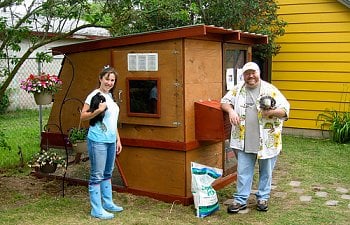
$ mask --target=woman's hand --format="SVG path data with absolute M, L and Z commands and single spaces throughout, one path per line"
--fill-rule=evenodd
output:
M 99 108 L 99 113 L 101 113 L 105 111 L 107 107 L 107 103 L 105 102 L 101 102 L 100 104 L 99 102 L 99 106 L 98 110 Z
M 120 140 L 120 138 L 117 142 L 117 150 L 116 148 L 117 152 L 117 156 L 118 155 L 120 154 L 122 150 L 122 146 Z

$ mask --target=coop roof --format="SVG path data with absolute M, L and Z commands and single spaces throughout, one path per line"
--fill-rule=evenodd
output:
M 212 40 L 228 43 L 237 43 L 253 45 L 256 44 L 264 44 L 268 43 L 268 36 L 264 35 L 246 32 L 239 30 L 226 29 L 222 27 L 217 27 L 210 25 L 195 25 L 191 26 L 188 26 L 142 33 L 135 34 L 103 39 L 92 41 L 88 41 L 76 44 L 65 45 L 52 48 L 52 52 L 54 55 L 74 53 L 89 51 L 122 46 L 145 43 L 161 41 L 182 38 L 188 38 Z

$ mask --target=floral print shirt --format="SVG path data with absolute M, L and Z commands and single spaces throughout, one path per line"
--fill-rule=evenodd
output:
M 282 130 L 283 122 L 288 119 L 289 116 L 290 104 L 280 91 L 273 85 L 265 81 L 261 80 L 260 92 L 255 104 L 258 110 L 259 136 L 259 147 L 257 155 L 257 159 L 263 159 L 275 157 L 279 154 L 282 148 Z M 242 82 L 226 93 L 226 95 L 221 99 L 221 103 L 227 103 L 233 105 L 235 110 L 241 119 L 239 126 L 232 126 L 231 134 L 230 147 L 239 150 L 244 150 L 245 137 L 248 137 L 249 142 L 249 135 L 245 135 L 245 126 L 246 102 L 246 94 L 245 84 Z M 279 108 L 285 111 L 287 116 L 284 118 L 263 118 L 261 112 L 259 105 L 260 98 L 267 95 L 273 97 L 276 101 L 275 108 Z

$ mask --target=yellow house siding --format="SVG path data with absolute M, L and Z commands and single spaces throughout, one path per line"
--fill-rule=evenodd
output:
M 285 35 L 276 40 L 281 46 L 281 50 L 279 54 L 273 58 L 271 79 L 273 84 L 278 87 L 291 103 L 290 119 L 285 123 L 285 127 L 290 128 L 299 128 L 316 130 L 320 128 L 316 123 L 317 115 L 327 109 L 332 109 L 342 111 L 350 111 L 350 9 L 336 0 L 279 0 L 278 3 L 280 7 L 278 13 L 280 18 L 288 22 Z

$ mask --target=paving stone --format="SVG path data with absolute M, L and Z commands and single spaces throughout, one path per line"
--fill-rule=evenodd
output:
M 323 192 L 319 191 L 314 194 L 319 197 L 323 197 L 323 198 L 328 196 L 328 193 L 327 192 Z
M 251 209 L 247 208 L 246 209 L 238 211 L 239 214 L 246 214 L 250 212 L 250 210 Z
M 283 199 L 287 197 L 287 193 L 285 192 L 277 192 L 273 193 L 273 195 L 274 197 L 283 198 Z
M 329 206 L 337 206 L 339 201 L 335 200 L 330 200 L 326 202 L 326 205 Z
M 278 187 L 275 185 L 271 185 L 271 189 L 274 190 Z
M 301 183 L 302 182 L 296 181 L 292 181 L 288 184 L 291 186 L 295 187 L 299 187 Z
M 228 199 L 224 201 L 223 204 L 223 205 L 227 206 L 233 203 L 233 199 Z
M 298 188 L 294 188 L 293 187 L 292 192 L 299 193 L 299 194 L 304 193 L 304 189 Z
M 349 192 L 349 190 L 345 188 L 339 187 L 335 190 L 338 192 L 345 194 Z
M 300 201 L 305 202 L 310 202 L 312 200 L 312 196 L 301 196 L 299 197 Z
M 312 190 L 316 191 L 320 191 L 325 190 L 325 187 L 323 187 L 319 185 L 313 185 L 312 188 Z
M 350 195 L 344 194 L 342 195 L 341 196 L 342 199 L 350 200 Z
M 251 195 L 252 193 L 253 195 L 259 191 L 255 189 L 252 189 L 251 191 Z

